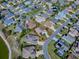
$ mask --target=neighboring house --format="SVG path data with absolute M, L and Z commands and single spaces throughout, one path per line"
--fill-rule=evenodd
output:
M 54 30 L 54 26 L 55 24 L 51 21 L 46 21 L 44 24 L 45 27 L 50 29 Z
M 58 15 L 54 18 L 56 19 L 60 19 L 60 20 L 65 17 L 66 17 L 66 14 L 68 14 L 67 10 L 63 10 L 63 11 L 58 13 Z
M 3 10 L 2 12 L 1 10 L 1 15 L 4 15 L 4 22 L 5 26 L 10 25 L 15 22 L 15 20 L 11 18 L 15 15 L 7 10 Z
M 79 32 L 79 19 L 78 22 L 74 24 L 74 28 Z
M 70 44 L 72 44 L 75 40 L 75 38 L 69 35 L 65 36 L 65 34 L 62 38 Z
M 73 52 L 73 54 L 77 57 L 79 57 L 79 41 L 76 41 L 76 42 L 73 47 L 72 49 L 74 49 Z
M 31 11 L 31 9 L 29 8 L 23 8 L 22 11 L 22 13 L 27 13 Z
M 73 28 L 70 28 L 69 36 L 70 35 L 73 37 L 79 36 L 79 34 L 77 30 Z
M 7 19 L 11 18 L 15 15 L 14 14 L 10 12 L 11 11 L 4 9 L 6 10 L 1 11 L 1 15 L 2 15 L 6 16 L 3 18 Z
M 24 9 L 26 7 L 22 4 L 20 4 L 17 6 L 21 9 Z
M 14 15 L 14 14 L 10 12 L 8 12 L 7 15 L 6 14 L 4 18 L 9 19 L 10 19 L 15 16 Z
M 76 0 L 75 3 L 77 5 L 79 5 L 79 0 Z
M 7 2 L 3 2 L 2 5 L 3 7 L 7 7 L 8 2 L 7 4 Z
M 70 6 L 69 7 L 65 9 L 69 12 L 71 12 L 73 8 Z
M 39 36 L 46 35 L 46 37 L 50 37 L 49 36 L 47 32 L 44 28 L 38 27 L 39 28 L 35 28 L 35 31 Z
M 76 58 L 72 53 L 70 54 L 69 55 L 67 59 L 76 59 Z
M 71 5 L 73 9 L 76 9 L 77 8 L 76 4 L 73 4 Z
M 34 16 L 37 18 L 35 18 L 36 22 L 40 23 L 46 21 L 46 19 L 44 17 L 40 16 L 36 16 L 38 15 Z
M 65 0 L 58 0 L 61 6 L 64 6 L 65 4 Z
M 35 48 L 34 46 L 29 46 L 24 48 L 23 47 L 22 53 L 22 57 L 28 59 L 29 57 L 34 58 L 35 58 L 36 55 Z
M 58 49 L 57 52 L 59 56 L 63 56 L 66 51 L 68 51 L 69 47 L 69 46 L 66 45 L 65 42 L 61 41 L 63 40 L 58 40 L 58 42 L 56 44 L 56 48 Z
M 15 26 L 17 27 L 14 29 L 14 32 L 22 32 L 22 26 L 20 26 L 19 24 Z
M 32 29 L 36 27 L 36 25 L 33 21 L 29 20 L 26 20 L 25 27 L 26 25 L 26 28 Z
M 38 40 L 39 40 L 39 37 L 35 35 L 31 34 L 25 36 L 25 41 L 32 44 L 36 45 Z
M 58 0 L 51 0 L 53 4 L 54 3 L 57 3 Z
M 59 39 L 55 37 L 52 39 L 55 40 L 57 42 Z
M 0 21 L 0 30 L 4 28 L 5 28 L 4 23 L 3 25 Z
M 7 26 L 11 25 L 11 24 L 15 23 L 15 20 L 13 19 L 4 19 L 4 25 Z

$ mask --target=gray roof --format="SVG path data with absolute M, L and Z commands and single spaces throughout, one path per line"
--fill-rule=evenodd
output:
M 70 44 L 72 44 L 75 40 L 76 39 L 69 35 L 61 37 Z

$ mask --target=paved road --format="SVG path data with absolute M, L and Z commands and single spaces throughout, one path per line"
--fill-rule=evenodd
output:
M 8 43 L 4 34 L 2 31 L 0 31 L 0 35 L 7 46 L 9 51 L 9 59 L 12 59 L 11 56 L 12 58 L 11 53 L 11 49 L 9 43 Z

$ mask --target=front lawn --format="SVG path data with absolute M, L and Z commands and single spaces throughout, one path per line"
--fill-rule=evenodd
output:
M 56 29 L 60 27 L 60 24 L 56 23 L 54 26 L 55 30 Z
M 61 20 L 58 21 L 62 24 L 65 22 L 65 19 Z
M 57 34 L 56 37 L 56 38 L 60 39 L 61 37 L 61 36 Z
M 62 29 L 60 33 L 63 35 L 63 34 L 67 34 L 68 33 L 68 29 L 64 28 L 65 29 Z

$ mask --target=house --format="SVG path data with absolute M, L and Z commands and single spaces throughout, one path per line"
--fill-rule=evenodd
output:
M 71 12 L 73 8 L 70 6 L 69 7 L 65 9 L 69 12 Z
M 31 20 L 26 20 L 25 24 L 26 28 L 32 29 L 36 27 L 36 24 Z
M 57 3 L 58 0 L 51 0 L 52 3 Z
M 61 6 L 65 5 L 65 0 L 58 0 Z
M 15 23 L 15 20 L 13 19 L 4 19 L 4 25 L 7 26 L 11 25 L 11 24 Z
M 79 32 L 79 19 L 78 22 L 74 24 L 74 28 Z
M 1 15 L 7 15 L 9 11 L 5 9 L 6 10 L 1 11 Z
M 63 10 L 63 11 L 58 13 L 58 15 L 56 15 L 55 19 L 61 19 L 67 16 L 65 15 L 68 14 L 67 10 Z
M 27 13 L 31 11 L 31 9 L 29 8 L 23 8 L 22 11 L 23 9 L 22 13 Z
M 22 26 L 19 24 L 17 24 L 15 30 L 14 28 L 14 32 L 22 32 Z
M 64 55 L 67 50 L 68 52 L 69 47 L 65 44 L 66 43 L 61 40 L 58 40 L 57 44 L 56 42 L 56 47 L 58 50 L 57 49 L 57 53 L 59 56 L 63 56 Z
M 51 9 L 48 9 L 47 11 L 47 15 L 51 15 L 53 11 L 52 9 L 54 8 Z
M 77 30 L 73 28 L 70 28 L 69 36 L 70 35 L 73 37 L 78 36 L 79 34 Z
M 22 4 L 20 4 L 17 6 L 21 9 L 24 9 L 26 7 Z
M 45 18 L 41 16 L 36 15 L 35 18 L 36 18 L 35 21 L 39 23 L 46 21 L 46 18 Z
M 76 9 L 77 8 L 76 4 L 73 4 L 71 5 L 73 9 Z
M 58 50 L 57 53 L 59 56 L 63 56 L 65 52 L 62 50 Z
M 14 14 L 10 12 L 8 12 L 5 16 L 6 19 L 10 19 L 10 18 L 14 17 Z
M 30 58 L 28 57 L 35 58 L 36 55 L 35 48 L 34 46 L 30 46 L 23 48 L 22 53 L 22 57 L 26 59 Z
M 74 45 L 75 50 L 73 52 L 76 57 L 78 57 L 79 55 L 79 41 L 76 41 L 76 43 Z
M 59 39 L 55 37 L 52 38 L 57 42 Z
M 45 27 L 50 29 L 54 30 L 54 26 L 55 24 L 51 21 L 46 21 L 44 24 Z
M 35 31 L 39 36 L 46 35 L 46 37 L 50 37 L 49 36 L 47 32 L 44 28 L 40 27 L 36 28 L 35 27 Z
M 10 12 L 10 11 L 5 9 L 5 11 L 4 9 L 1 13 L 1 15 L 4 15 L 4 18 L 7 19 L 11 18 L 15 15 L 14 14 Z
M 75 38 L 69 35 L 66 36 L 65 34 L 62 38 L 70 44 L 72 44 L 75 40 Z
M 4 28 L 5 28 L 4 24 L 0 21 L 0 30 Z
M 32 3 L 32 1 L 31 0 L 27 0 L 23 3 L 27 6 L 27 5 L 31 5 Z
M 72 53 L 70 54 L 69 55 L 67 59 L 76 59 L 76 58 Z
M 39 37 L 33 34 L 28 34 L 30 35 L 26 35 L 25 38 L 25 42 L 26 42 L 36 45 L 38 40 L 39 40 Z
M 79 0 L 76 0 L 75 3 L 77 5 L 79 5 Z
M 2 6 L 7 7 L 8 2 L 7 4 L 7 2 L 3 2 L 2 5 Z

